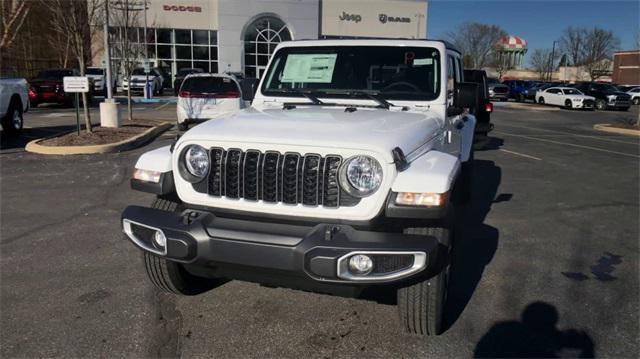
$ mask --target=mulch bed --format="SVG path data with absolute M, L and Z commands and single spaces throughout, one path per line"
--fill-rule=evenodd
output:
M 61 136 L 50 138 L 42 141 L 38 144 L 45 146 L 85 146 L 109 144 L 119 142 L 140 134 L 157 125 L 152 122 L 146 121 L 134 121 L 132 122 L 124 120 L 120 128 L 108 128 L 96 126 L 92 128 L 93 133 L 87 133 L 83 128 L 79 135 L 74 131 Z

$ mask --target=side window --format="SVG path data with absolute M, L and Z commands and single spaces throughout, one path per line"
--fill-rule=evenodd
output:
M 453 59 L 455 59 L 455 69 L 456 71 L 455 82 L 458 83 L 463 81 L 463 75 L 460 63 L 460 59 L 457 57 Z

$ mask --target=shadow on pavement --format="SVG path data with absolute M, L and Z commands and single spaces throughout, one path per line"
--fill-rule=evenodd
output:
M 472 183 L 472 195 L 470 203 L 457 214 L 455 222 L 455 239 L 454 243 L 450 284 L 445 312 L 445 327 L 450 328 L 458 319 L 470 300 L 482 276 L 485 267 L 492 259 L 498 246 L 499 230 L 484 223 L 485 219 L 491 208 L 492 204 L 511 200 L 512 194 L 501 194 L 496 196 L 501 180 L 501 168 L 496 166 L 494 162 L 475 159 Z
M 8 136 L 3 130 L 0 136 L 0 150 L 23 149 L 27 143 L 35 139 L 56 135 L 75 130 L 77 128 L 75 124 L 73 125 L 69 125 L 45 127 L 29 128 L 24 128 L 19 136 Z
M 545 302 L 532 302 L 523 310 L 521 320 L 498 322 L 481 338 L 475 349 L 474 356 L 478 358 L 520 358 L 525 357 L 544 358 L 571 357 L 590 358 L 595 356 L 595 345 L 590 336 L 584 332 L 572 329 L 562 331 L 557 329 L 558 313 L 555 307 Z

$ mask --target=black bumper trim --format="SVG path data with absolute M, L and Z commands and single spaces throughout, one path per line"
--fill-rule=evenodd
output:
M 321 282 L 332 282 L 353 283 L 338 278 L 336 274 L 337 259 L 352 251 L 372 251 L 399 252 L 416 251 L 425 252 L 427 256 L 427 268 L 434 264 L 438 246 L 436 237 L 357 230 L 351 226 L 322 223 L 318 223 L 313 226 L 296 226 L 285 224 L 270 224 L 267 228 L 263 222 L 254 222 L 215 217 L 211 212 L 196 212 L 188 210 L 183 214 L 136 206 L 129 206 L 123 211 L 122 218 L 162 230 L 167 238 L 167 259 L 204 267 L 226 267 L 243 266 L 259 274 L 263 270 L 277 270 Z M 180 250 L 180 256 L 176 256 L 172 251 L 172 241 L 180 241 L 181 248 L 185 243 L 188 248 Z M 392 282 L 407 278 L 403 277 L 395 279 L 375 282 Z M 189 253 L 189 257 L 180 257 L 185 253 Z

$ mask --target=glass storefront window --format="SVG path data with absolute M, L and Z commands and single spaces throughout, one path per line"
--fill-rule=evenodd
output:
M 209 32 L 205 30 L 193 30 L 193 44 L 196 45 L 208 45 L 209 43 Z
M 209 47 L 207 46 L 194 46 L 193 49 L 193 59 L 196 60 L 209 60 Z
M 157 42 L 160 43 L 164 43 L 168 44 L 172 43 L 171 38 L 171 34 L 172 30 L 170 29 L 157 29 Z
M 200 68 L 207 72 L 218 72 L 218 64 L 217 31 L 201 30 L 154 28 L 148 27 L 145 42 L 144 27 L 130 28 L 129 38 L 135 42 L 141 41 L 139 48 L 135 49 L 141 67 L 145 56 L 145 45 L 150 60 L 171 75 L 169 83 L 173 83 L 175 73 L 181 68 Z M 112 27 L 109 31 L 114 63 L 118 61 L 122 55 L 118 53 L 118 43 L 122 43 L 125 33 L 122 28 Z
M 284 22 L 278 18 L 271 16 L 266 16 L 257 19 L 249 25 L 244 36 L 244 48 L 245 52 L 244 57 L 245 62 L 244 67 L 245 76 L 250 77 L 258 77 L 264 69 L 276 46 L 281 42 L 291 40 L 292 38 L 290 31 Z
M 191 30 L 175 30 L 175 43 L 178 44 L 191 44 Z
M 186 59 L 191 60 L 192 56 L 191 55 L 191 46 L 180 46 L 176 45 L 176 59 Z
M 217 31 L 209 31 L 210 39 L 210 44 L 213 45 L 217 45 Z
M 173 47 L 170 45 L 157 45 L 157 54 L 158 58 L 167 59 L 172 59 L 171 48 Z

